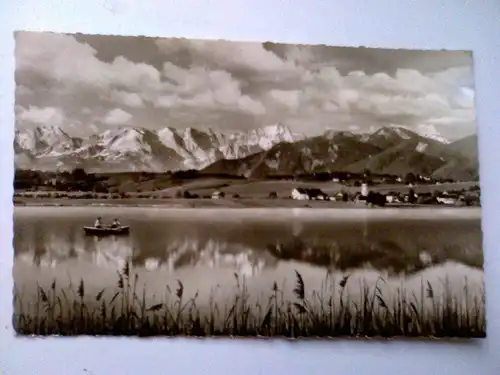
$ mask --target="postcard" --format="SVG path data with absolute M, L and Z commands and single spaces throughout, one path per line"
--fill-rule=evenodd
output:
M 14 222 L 14 328 L 18 335 L 210 336 L 311 338 L 320 337 L 486 337 L 486 328 L 477 129 L 474 107 L 474 85 L 472 52 L 340 47 L 261 42 L 50 33 L 20 31 L 15 34 L 16 51 Z

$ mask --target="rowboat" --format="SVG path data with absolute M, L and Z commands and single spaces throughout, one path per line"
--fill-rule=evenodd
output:
M 122 226 L 117 228 L 107 227 L 91 227 L 85 226 L 84 228 L 85 234 L 90 235 L 104 236 L 109 235 L 125 235 L 129 233 L 129 226 Z

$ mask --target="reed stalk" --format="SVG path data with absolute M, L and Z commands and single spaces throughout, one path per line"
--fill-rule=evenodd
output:
M 422 282 L 420 288 L 420 301 L 415 293 L 409 294 L 401 285 L 394 295 L 384 296 L 381 286 L 386 282 L 381 277 L 372 286 L 363 281 L 359 286 L 360 298 L 354 299 L 350 297 L 346 287 L 350 279 L 348 274 L 337 283 L 327 275 L 319 290 L 309 292 L 301 274 L 296 271 L 292 300 L 284 299 L 284 283 L 280 288 L 275 281 L 269 289 L 269 296 L 262 296 L 261 301 L 251 302 L 245 278 L 235 274 L 236 292 L 231 305 L 219 306 L 216 301 L 217 288 L 213 288 L 207 304 L 200 309 L 197 304 L 198 292 L 191 298 L 186 297 L 183 283 L 179 280 L 174 291 L 167 285 L 162 299 L 158 302 L 155 296 L 149 306 L 146 285 L 138 292 L 139 278 L 127 264 L 118 273 L 116 291 L 103 289 L 93 296 L 87 294 L 83 278 L 75 290 L 71 281 L 64 289 L 54 281 L 46 291 L 38 284 L 34 302 L 28 304 L 23 298 L 23 292 L 14 287 L 14 309 L 13 324 L 17 334 L 34 335 L 128 335 L 151 336 L 250 336 L 312 337 L 356 336 L 385 337 L 403 336 L 418 337 L 486 337 L 484 290 L 473 297 L 467 279 L 462 293 L 452 294 L 448 278 L 443 281 L 444 294 L 438 296 L 430 282 Z

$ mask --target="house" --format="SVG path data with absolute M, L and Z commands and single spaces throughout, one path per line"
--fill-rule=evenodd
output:
M 452 205 L 456 204 L 458 200 L 458 198 L 459 197 L 448 194 L 443 194 L 443 195 L 436 197 L 436 199 L 439 203 L 443 204 Z
M 311 188 L 313 189 L 307 189 L 307 194 L 309 195 L 310 199 L 317 200 L 329 200 L 329 196 L 321 190 L 316 188 Z
M 366 197 L 367 195 L 368 197 L 368 185 L 365 183 L 364 182 L 361 186 L 361 195 Z
M 408 194 L 403 194 L 401 195 L 402 199 L 402 202 L 407 203 L 414 203 L 416 202 L 418 198 L 418 194 L 414 193 L 406 193 Z
M 399 199 L 397 195 L 388 194 L 387 196 L 386 194 L 386 199 L 388 203 L 395 203 L 399 202 Z
M 309 196 L 306 190 L 308 189 L 300 188 L 296 188 L 292 190 L 291 195 L 292 199 L 299 200 L 309 200 Z
M 394 191 L 388 191 L 390 192 L 386 193 L 386 199 L 388 203 L 402 203 L 404 200 L 404 194 Z
M 224 192 L 216 191 L 212 193 L 211 199 L 223 199 L 225 197 L 225 193 Z
M 292 199 L 301 200 L 329 200 L 329 196 L 327 194 L 316 188 L 308 189 L 310 188 L 296 188 L 292 190 L 291 195 Z

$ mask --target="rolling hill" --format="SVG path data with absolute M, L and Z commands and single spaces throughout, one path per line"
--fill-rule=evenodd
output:
M 473 152 L 465 153 L 460 152 L 460 141 L 449 144 L 425 137 L 404 128 L 385 127 L 371 134 L 357 134 L 346 132 L 327 132 L 323 135 L 298 141 L 293 143 L 280 143 L 267 150 L 240 159 L 226 160 L 222 159 L 203 169 L 207 173 L 226 173 L 256 178 L 272 175 L 288 175 L 338 171 L 361 172 L 367 169 L 373 173 L 401 175 L 411 172 L 422 175 L 460 180 L 468 180 L 476 178 L 478 174 L 478 164 Z M 473 142 L 466 139 L 467 143 Z
M 451 152 L 458 153 L 469 159 L 474 160 L 478 160 L 478 156 L 479 154 L 478 149 L 479 147 L 477 134 L 473 134 L 449 144 L 448 148 Z

